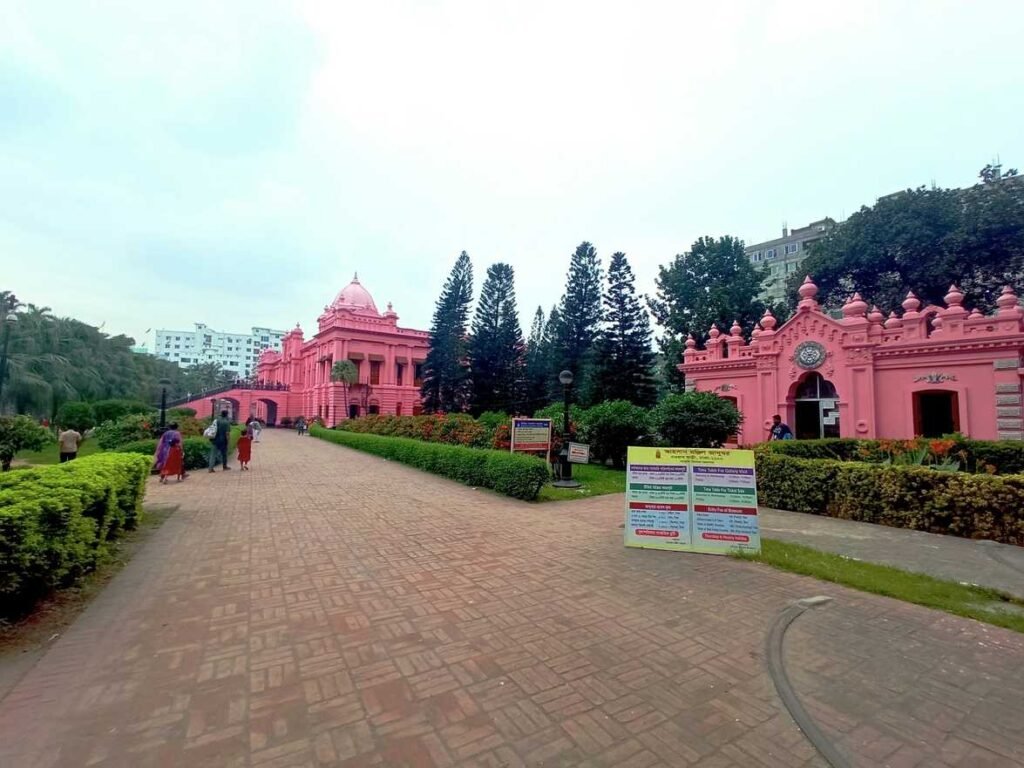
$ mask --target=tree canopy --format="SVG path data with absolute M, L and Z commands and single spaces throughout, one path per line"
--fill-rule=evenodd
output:
M 689 251 L 676 255 L 670 264 L 660 267 L 656 282 L 656 295 L 647 299 L 656 321 L 666 329 L 659 342 L 665 362 L 665 378 L 679 387 L 682 383 L 682 378 L 676 367 L 681 362 L 685 338 L 691 333 L 700 342 L 706 339 L 712 323 L 725 331 L 737 320 L 748 335 L 765 310 L 765 304 L 757 298 L 766 275 L 752 265 L 745 254 L 743 240 L 726 235 L 719 238 L 702 237 L 695 242 Z
M 467 325 L 473 292 L 473 280 L 472 265 L 468 255 L 464 250 L 457 260 L 436 303 L 430 331 L 430 346 L 423 368 L 423 383 L 421 389 L 424 409 L 428 412 L 462 412 L 468 407 L 469 389 L 469 379 L 467 339 Z
M 476 309 L 469 345 L 469 354 L 472 388 L 472 411 L 477 414 L 487 411 L 513 412 L 519 410 L 522 393 L 525 359 L 525 347 L 518 319 L 513 270 L 509 264 L 497 263 L 489 267 Z
M 882 197 L 874 205 L 861 208 L 814 245 L 799 274 L 790 278 L 789 295 L 795 297 L 798 284 L 805 274 L 811 274 L 819 288 L 819 300 L 831 308 L 840 307 L 855 290 L 885 310 L 897 308 L 911 289 L 926 302 L 939 304 L 953 282 L 967 295 L 967 303 L 991 310 L 1003 284 L 1020 285 L 1024 277 L 1024 179 L 1013 170 L 1001 174 L 995 166 L 986 166 L 980 173 L 981 182 L 965 189 L 917 188 Z
M 558 370 L 566 369 L 574 373 L 576 390 L 586 393 L 591 375 L 595 342 L 598 335 L 603 314 L 601 303 L 601 266 L 594 246 L 588 242 L 583 242 L 576 249 L 571 258 L 565 290 L 559 306 L 558 323 L 554 338 L 553 363 Z
M 641 305 L 635 293 L 634 276 L 625 254 L 618 252 L 613 255 L 609 266 L 607 286 L 603 295 L 604 323 L 596 343 L 597 348 L 590 397 L 591 402 L 625 400 L 635 405 L 651 407 L 657 399 L 657 389 L 653 374 L 653 354 L 651 350 L 651 334 L 648 312 Z

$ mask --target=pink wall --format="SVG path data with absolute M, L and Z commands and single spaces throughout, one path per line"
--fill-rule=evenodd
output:
M 685 374 L 688 388 L 714 392 L 734 399 L 745 420 L 739 442 L 749 444 L 765 440 L 773 414 L 779 413 L 790 426 L 810 429 L 813 409 L 818 408 L 820 430 L 838 430 L 838 436 L 864 438 L 908 438 L 925 431 L 935 431 L 947 416 L 961 432 L 978 439 L 1024 439 L 1021 392 L 1024 375 L 1024 313 L 1013 290 L 1006 288 L 998 301 L 999 310 L 991 317 L 962 308 L 963 295 L 954 285 L 945 298 L 945 307 L 924 306 L 911 293 L 903 303 L 902 315 L 892 312 L 887 318 L 856 295 L 844 306 L 842 320 L 824 314 L 816 300 L 817 288 L 808 277 L 801 287 L 798 312 L 780 328 L 769 312 L 763 317 L 749 342 L 735 323 L 727 335 L 713 327 L 706 349 L 698 351 L 692 337 L 688 339 L 681 369 Z M 826 392 L 817 402 L 799 398 L 813 383 L 814 373 L 826 380 L 817 393 Z M 828 383 L 835 388 L 835 404 L 830 402 Z

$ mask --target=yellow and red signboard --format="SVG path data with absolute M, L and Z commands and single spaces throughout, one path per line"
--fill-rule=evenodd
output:
M 549 452 L 551 445 L 551 419 L 513 418 L 511 430 L 511 444 L 510 448 L 512 452 Z
M 624 544 L 633 547 L 725 554 L 732 551 L 760 552 L 760 544 L 754 455 L 752 451 L 724 449 L 629 447 L 627 455 L 627 483 Z

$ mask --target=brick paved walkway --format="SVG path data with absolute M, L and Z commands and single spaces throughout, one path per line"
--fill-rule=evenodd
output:
M 152 487 L 151 500 L 183 505 L 0 705 L 0 766 L 253 766 L 627 766 L 819 766 L 823 765 L 782 708 L 764 668 L 764 636 L 774 616 L 793 599 L 827 593 L 836 600 L 797 619 L 787 639 L 787 664 L 806 706 L 857 766 L 1024 766 L 1024 636 L 727 558 L 625 550 L 619 529 L 585 522 L 586 505 L 526 505 L 308 438 L 271 432 L 257 449 L 252 473 L 195 474 L 183 486 Z

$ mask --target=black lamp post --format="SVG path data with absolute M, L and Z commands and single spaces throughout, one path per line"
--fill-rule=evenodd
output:
M 562 370 L 559 375 L 559 382 L 563 385 L 564 396 L 563 442 L 560 452 L 561 478 L 553 483 L 554 487 L 571 488 L 577 488 L 581 485 L 572 478 L 572 467 L 569 461 L 570 419 L 570 391 L 574 378 L 572 372 L 568 370 Z
M 161 378 L 158 383 L 161 385 L 161 400 L 160 423 L 160 429 L 162 433 L 165 430 L 166 426 L 167 389 L 167 388 L 172 382 L 166 378 Z
M 17 317 L 15 313 L 11 312 L 4 317 L 2 350 L 0 350 L 0 414 L 2 410 L 3 403 L 2 396 L 6 375 L 8 352 L 8 347 L 12 328 L 17 321 Z

